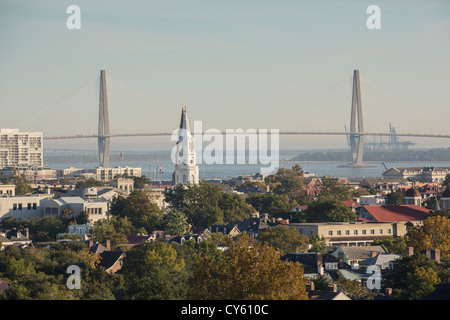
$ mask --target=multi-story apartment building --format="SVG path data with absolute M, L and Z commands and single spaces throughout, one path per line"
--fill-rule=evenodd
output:
M 43 132 L 20 132 L 19 129 L 0 129 L 0 169 L 7 167 L 17 168 L 18 167 L 43 167 Z

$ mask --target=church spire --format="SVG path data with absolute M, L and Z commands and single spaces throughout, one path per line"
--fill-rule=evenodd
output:
M 179 184 L 198 183 L 199 179 L 198 174 L 199 170 L 196 164 L 196 155 L 194 145 L 194 138 L 191 133 L 187 114 L 186 105 L 183 104 L 177 143 L 177 151 L 175 159 L 175 164 L 174 181 L 175 185 Z

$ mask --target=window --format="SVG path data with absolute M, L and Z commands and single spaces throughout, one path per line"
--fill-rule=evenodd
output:
M 362 230 L 362 234 L 365 235 L 366 235 L 366 230 Z
M 345 230 L 345 235 L 349 235 L 350 233 L 350 231 L 349 230 Z
M 18 210 L 22 210 L 22 203 L 19 203 L 18 206 Z
M 337 235 L 341 235 L 341 230 L 338 230 L 337 233 Z
M 333 231 L 329 230 L 331 231 L 328 231 L 328 235 L 331 236 L 333 235 Z
M 370 232 L 372 235 L 375 234 L 375 230 L 373 229 L 371 229 Z
M 354 230 L 354 235 L 358 235 L 358 230 Z
M 32 204 L 30 203 L 27 204 L 27 209 L 30 210 L 31 210 L 32 206 Z
M 379 229 L 379 234 L 383 234 L 383 229 Z
M 387 233 L 390 234 L 392 233 L 392 230 L 391 229 L 387 229 Z
M 13 210 L 17 210 L 17 204 L 13 204 Z
M 35 203 L 33 203 L 33 210 L 36 210 L 37 208 L 37 204 Z

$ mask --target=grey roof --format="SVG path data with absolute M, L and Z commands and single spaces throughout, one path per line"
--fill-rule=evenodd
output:
M 342 292 L 337 292 L 321 291 L 311 290 L 313 291 L 308 291 L 308 296 L 310 300 L 351 300 L 351 298 L 350 298 Z
M 309 252 L 307 253 L 288 253 L 280 258 L 283 260 L 294 262 L 299 262 L 303 268 L 305 274 L 310 274 L 317 273 L 317 252 Z M 339 262 L 339 259 L 330 254 L 324 253 L 322 255 L 322 264 L 330 263 L 334 263 Z
M 100 254 L 106 251 L 110 251 L 107 248 L 98 242 L 97 242 L 89 249 L 89 253 L 98 253 Z
M 371 254 L 372 251 L 378 252 L 380 254 L 386 254 L 389 252 L 383 247 L 385 246 L 353 246 L 349 247 L 340 247 L 340 248 L 344 253 L 346 255 L 346 259 L 367 259 L 372 257 Z
M 368 266 L 373 265 L 377 265 L 381 267 L 381 268 L 385 268 L 388 267 L 390 262 L 398 259 L 402 257 L 402 255 L 398 254 L 380 254 L 378 255 L 359 262 L 359 265 Z

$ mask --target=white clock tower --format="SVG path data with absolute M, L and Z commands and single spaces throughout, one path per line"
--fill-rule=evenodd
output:
M 191 135 L 189 123 L 187 115 L 186 105 L 182 104 L 182 112 L 180 126 L 178 134 L 178 140 L 176 144 L 177 150 L 175 157 L 175 169 L 173 177 L 174 184 L 176 185 L 180 184 L 185 185 L 188 183 L 197 184 L 199 183 L 199 169 L 196 163 L 196 154 L 194 150 L 194 137 Z

